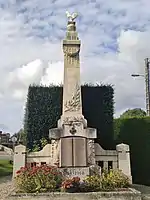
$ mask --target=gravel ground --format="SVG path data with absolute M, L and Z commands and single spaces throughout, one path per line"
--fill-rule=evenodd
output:
M 6 176 L 8 177 L 0 178 L 0 200 L 4 200 L 8 198 L 6 197 L 12 192 L 14 188 L 12 180 L 12 176 Z
M 134 184 L 133 187 L 134 188 L 142 193 L 142 200 L 150 200 L 150 186 L 147 186 Z

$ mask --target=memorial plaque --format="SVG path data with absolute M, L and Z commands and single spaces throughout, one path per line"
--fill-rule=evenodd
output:
M 72 138 L 61 138 L 60 141 L 61 142 L 60 145 L 61 145 L 60 152 L 60 167 L 71 167 L 72 165 L 73 154 L 72 149 Z
M 81 180 L 87 176 L 89 175 L 89 167 L 74 167 L 72 168 L 60 168 L 60 170 L 65 176 L 70 178 L 75 177 L 80 177 Z
M 86 138 L 79 137 L 75 137 L 74 139 L 73 137 L 73 155 L 74 167 L 83 167 L 87 166 L 87 142 Z

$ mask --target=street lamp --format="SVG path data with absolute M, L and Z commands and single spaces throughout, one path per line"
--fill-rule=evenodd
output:
M 17 143 L 17 137 L 15 136 L 14 135 L 11 139 L 11 140 L 13 144 L 13 151 L 14 153 L 15 145 L 16 141 Z
M 146 91 L 146 108 L 147 116 L 150 116 L 150 80 L 149 67 L 150 61 L 147 57 L 145 60 L 145 75 L 141 74 L 133 74 L 130 76 L 135 77 L 145 77 L 145 81 Z

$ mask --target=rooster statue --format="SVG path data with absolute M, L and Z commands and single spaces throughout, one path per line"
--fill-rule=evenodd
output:
M 76 13 L 71 14 L 67 11 L 66 10 L 66 14 L 69 21 L 73 22 L 75 19 L 76 17 L 77 19 L 78 14 Z

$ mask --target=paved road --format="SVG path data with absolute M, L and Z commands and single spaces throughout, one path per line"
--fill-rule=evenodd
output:
M 134 184 L 133 187 L 137 190 L 139 190 L 142 194 L 142 200 L 150 200 L 150 186 L 138 185 Z
M 3 151 L 0 151 L 0 160 L 12 160 L 12 155 L 9 154 Z

